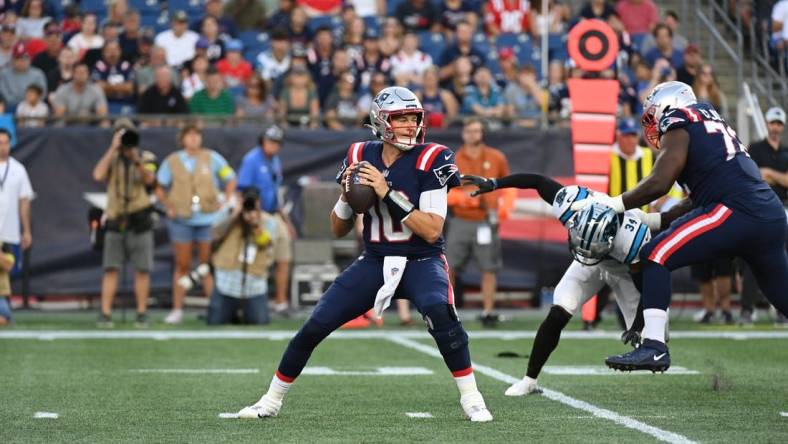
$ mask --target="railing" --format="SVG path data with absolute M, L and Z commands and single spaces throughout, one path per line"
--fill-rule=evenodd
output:
M 718 45 L 727 54 L 736 66 L 735 79 L 736 77 L 736 91 L 737 97 L 741 96 L 743 77 L 743 36 L 736 24 L 731 21 L 724 9 L 719 6 L 714 0 L 708 2 L 707 12 L 704 12 L 704 6 L 701 0 L 695 0 L 695 16 L 698 26 L 695 26 L 696 37 L 696 41 L 700 41 L 700 32 L 707 32 L 711 37 L 707 50 L 708 55 L 707 60 L 714 61 Z M 736 40 L 736 48 L 732 48 L 715 25 L 718 21 L 723 23 L 723 27 L 722 31 L 734 35 Z
M 767 102 L 771 106 L 786 106 L 788 102 L 788 82 L 786 82 L 785 63 L 785 52 L 778 53 L 778 67 L 776 71 L 770 64 L 769 40 L 771 31 L 756 19 L 759 14 L 753 14 L 754 18 L 750 21 L 747 31 L 750 42 L 751 70 L 751 82 L 753 87 Z M 753 2 L 749 2 L 751 7 Z M 779 84 L 779 88 L 774 87 Z

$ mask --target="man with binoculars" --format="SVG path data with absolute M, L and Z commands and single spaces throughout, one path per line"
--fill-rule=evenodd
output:
M 235 207 L 229 216 L 215 225 L 213 229 L 214 249 L 212 260 L 215 276 L 215 287 L 210 302 L 207 320 L 209 324 L 224 324 L 240 320 L 248 324 L 267 324 L 270 320 L 267 304 L 268 270 L 275 259 L 283 254 L 282 250 L 287 248 L 288 231 L 286 226 L 278 217 L 261 211 L 260 196 L 255 187 L 245 189 L 242 196 L 242 205 Z M 239 309 L 242 313 L 242 318 L 238 317 Z
M 101 294 L 101 312 L 97 323 L 102 327 L 112 327 L 111 311 L 118 284 L 118 270 L 123 268 L 128 260 L 135 270 L 134 285 L 137 307 L 136 326 L 147 327 L 146 309 L 150 288 L 150 273 L 153 263 L 153 250 L 154 246 L 152 208 L 150 193 L 155 181 L 156 163 L 154 154 L 139 149 L 139 135 L 130 119 L 122 118 L 116 121 L 111 144 L 93 170 L 93 179 L 107 185 L 107 204 L 105 214 L 105 233 L 103 245 L 103 264 L 104 272 Z

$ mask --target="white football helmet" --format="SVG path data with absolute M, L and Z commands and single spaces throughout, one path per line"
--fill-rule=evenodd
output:
M 609 254 L 613 247 L 613 241 L 618 231 L 620 222 L 617 213 L 612 209 L 600 203 L 593 203 L 578 212 L 570 221 L 568 226 L 570 250 L 575 260 L 589 267 L 600 262 Z
M 644 129 L 645 136 L 648 143 L 659 150 L 659 137 L 658 124 L 665 112 L 671 109 L 680 108 L 688 106 L 697 103 L 696 97 L 691 87 L 684 83 L 676 81 L 671 81 L 662 83 L 656 86 L 646 98 L 643 107 L 643 113 L 641 119 L 641 124 Z
M 393 145 L 404 151 L 412 149 L 416 145 L 424 143 L 426 132 L 424 110 L 417 96 L 407 88 L 395 86 L 383 89 L 377 94 L 372 103 L 369 114 L 371 128 L 375 137 Z M 413 137 L 397 137 L 391 125 L 391 117 L 397 115 L 417 113 L 417 120 Z

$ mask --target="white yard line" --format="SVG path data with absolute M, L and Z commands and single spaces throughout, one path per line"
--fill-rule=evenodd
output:
M 434 418 L 434 417 L 431 413 L 427 412 L 407 412 L 405 413 L 408 417 L 413 418 Z
M 238 413 L 219 413 L 218 416 L 219 418 L 224 419 L 237 419 L 239 418 Z
M 780 415 L 784 417 L 788 417 L 788 412 L 780 412 Z
M 543 391 L 543 396 L 566 405 L 589 413 L 599 418 L 607 419 L 625 427 L 644 433 L 664 442 L 686 444 L 695 442 L 688 438 L 676 433 L 663 430 L 617 413 L 571 397 L 562 393 L 542 387 Z M 388 340 L 402 346 L 437 358 L 442 359 L 440 352 L 434 346 L 429 346 L 401 336 L 391 335 Z M 476 363 L 472 363 L 475 372 L 482 374 L 502 382 L 512 384 L 521 380 L 493 368 Z
M 44 412 L 40 411 L 34 413 L 33 417 L 37 419 L 58 419 L 59 417 L 60 416 L 56 413 L 50 412 Z
M 166 340 L 245 339 L 289 340 L 297 331 L 274 330 L 268 331 L 233 330 L 157 330 L 135 331 L 63 330 L 8 330 L 0 332 L 0 339 L 48 340 L 81 339 L 143 339 Z M 670 335 L 671 339 L 724 339 L 741 340 L 764 339 L 788 339 L 788 330 L 772 331 L 671 331 Z M 426 339 L 431 338 L 426 331 L 377 330 L 345 331 L 340 330 L 331 334 L 331 339 L 384 339 L 392 335 L 412 339 Z M 512 331 L 501 330 L 497 331 L 472 331 L 468 332 L 472 339 L 497 339 L 508 340 L 531 339 L 535 337 L 536 331 Z M 619 331 L 603 332 L 564 331 L 561 336 L 562 340 L 620 339 Z
M 434 371 L 421 367 L 380 367 L 369 370 L 345 370 L 328 367 L 317 367 L 308 367 L 304 368 L 301 374 L 307 375 L 324 376 L 405 376 L 432 375 Z
M 130 369 L 129 372 L 138 373 L 149 373 L 172 374 L 259 374 L 259 369 L 157 369 Z

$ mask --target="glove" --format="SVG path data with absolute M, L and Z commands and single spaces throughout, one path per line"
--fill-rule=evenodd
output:
M 488 179 L 483 177 L 472 175 L 461 175 L 461 183 L 464 185 L 476 185 L 479 189 L 472 192 L 470 196 L 475 197 L 481 194 L 486 193 L 493 191 L 497 188 L 497 181 L 494 179 Z
M 579 211 L 595 202 L 610 207 L 617 213 L 623 213 L 625 209 L 622 198 L 621 196 L 611 197 L 604 193 L 598 192 L 594 192 L 591 196 L 585 199 L 574 202 L 571 206 L 572 211 Z
M 621 337 L 621 341 L 625 344 L 630 344 L 634 348 L 638 348 L 641 343 L 641 337 L 639 332 L 634 330 L 627 330 L 622 333 Z
M 661 213 L 646 213 L 639 209 L 633 209 L 629 210 L 635 213 L 637 218 L 644 224 L 652 231 L 654 232 L 659 230 L 661 226 Z

